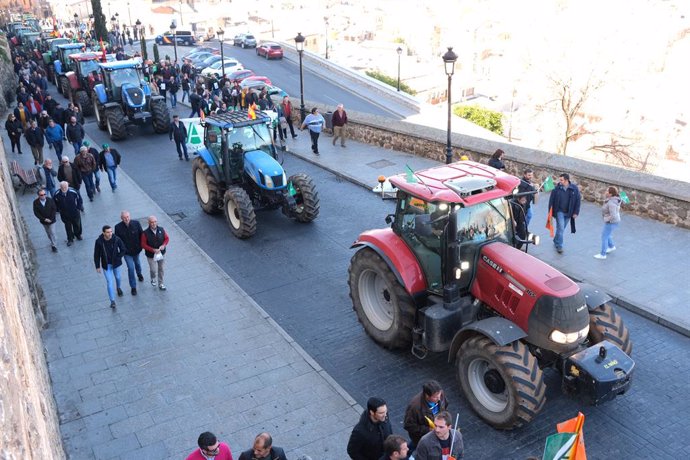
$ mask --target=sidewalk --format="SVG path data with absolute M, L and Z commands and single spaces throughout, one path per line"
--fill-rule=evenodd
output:
M 574 279 L 587 282 L 603 289 L 621 306 L 690 337 L 690 313 L 686 307 L 690 292 L 690 232 L 653 220 L 626 214 L 623 206 L 621 225 L 614 234 L 617 250 L 604 261 L 592 258 L 599 251 L 602 222 L 599 204 L 583 202 L 580 215 L 577 219 L 577 234 L 565 234 L 564 254 L 557 254 L 545 226 L 549 194 L 542 193 L 535 208 L 530 231 L 541 235 L 541 245 L 530 249 L 531 253 Z M 295 139 L 287 140 L 290 153 L 370 190 L 375 186 L 379 175 L 388 176 L 403 173 L 406 165 L 416 170 L 441 164 L 432 160 L 349 140 L 346 149 L 332 143 L 332 136 L 323 133 L 319 140 L 319 156 L 312 154 L 310 138 L 306 130 Z M 381 227 L 385 226 L 384 216 L 381 216 Z
M 353 425 L 357 422 L 362 408 L 187 236 L 128 176 L 118 169 L 118 190 L 113 194 L 104 176 L 100 193 L 93 202 L 85 201 L 83 219 L 84 239 L 67 248 L 63 226 L 58 219 L 59 253 L 53 254 L 46 236 L 31 212 L 35 194 L 17 195 L 39 259 L 39 280 L 47 299 L 50 324 L 42 335 L 59 414 L 62 436 L 69 459 L 184 458 L 195 449 L 198 434 L 210 430 L 230 445 L 236 457 L 252 445 L 255 434 L 265 430 L 271 432 L 277 445 L 284 447 L 290 459 L 309 454 L 314 459 L 341 459 Z M 139 283 L 137 297 L 131 296 L 125 266 L 121 267 L 124 296 L 117 299 L 117 310 L 110 309 L 103 275 L 96 272 L 93 263 L 93 246 L 103 224 L 116 225 L 121 209 L 126 209 L 146 227 L 146 216 L 154 213 L 171 238 L 166 265 L 165 293 L 151 286 L 145 257 L 141 255 L 145 282 Z M 27 151 L 22 157 L 8 154 L 25 168 L 32 167 L 32 155 Z M 45 149 L 46 158 L 55 154 Z

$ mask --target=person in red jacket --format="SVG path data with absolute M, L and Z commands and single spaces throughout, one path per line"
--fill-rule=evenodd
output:
M 220 460 L 233 460 L 232 454 L 229 446 L 225 443 L 219 442 L 214 434 L 210 432 L 204 432 L 199 436 L 198 441 L 199 449 L 196 450 L 189 455 L 186 460 L 205 460 L 209 459 Z
M 141 236 L 141 245 L 145 252 L 150 270 L 151 285 L 154 286 L 158 285 L 159 289 L 163 291 L 167 289 L 164 283 L 164 271 L 165 255 L 169 240 L 167 232 L 161 227 L 157 226 L 157 218 L 153 215 L 148 217 L 148 226 Z

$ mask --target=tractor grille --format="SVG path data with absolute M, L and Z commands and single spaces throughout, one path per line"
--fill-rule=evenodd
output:
M 281 175 L 277 175 L 275 176 L 271 176 L 274 186 L 275 187 L 281 187 L 284 185 L 283 182 L 283 176 Z
M 140 105 L 142 104 L 144 100 L 144 96 L 143 92 L 141 88 L 126 88 L 125 90 L 129 98 L 134 105 Z

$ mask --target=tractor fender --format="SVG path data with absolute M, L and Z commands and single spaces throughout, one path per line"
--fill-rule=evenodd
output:
M 207 164 L 217 182 L 222 182 L 223 180 L 218 167 L 213 156 L 206 147 L 201 147 L 197 152 L 198 156 Z
M 527 336 L 527 333 L 514 323 L 506 318 L 500 317 L 493 317 L 474 322 L 469 324 L 456 333 L 453 339 L 449 350 L 448 361 L 450 363 L 454 362 L 457 353 L 463 343 L 470 338 L 478 334 L 485 336 L 491 340 L 498 346 L 504 346 Z
M 70 85 L 71 89 L 76 90 L 80 88 L 80 84 L 78 80 L 77 74 L 73 71 L 68 71 L 65 75 Z
M 104 108 L 106 109 L 120 107 L 120 104 L 117 102 L 108 102 L 104 104 Z
M 415 256 L 405 242 L 389 228 L 366 231 L 361 234 L 357 240 L 350 247 L 355 248 L 368 247 L 375 251 L 387 264 L 395 275 L 398 281 L 412 297 L 416 297 L 425 292 L 427 288 L 427 283 L 426 278 Z
M 165 100 L 166 99 L 162 96 L 158 95 L 153 95 L 150 97 L 151 101 L 161 100 Z M 149 89 L 149 95 L 150 93 L 150 87 Z M 145 92 L 144 94 L 146 94 Z
M 144 80 L 142 80 L 141 83 L 141 87 L 146 98 L 147 96 L 147 98 L 151 97 L 151 92 L 150 85 Z M 162 95 L 157 97 L 161 97 L 162 99 Z
M 106 104 L 108 99 L 107 100 L 107 96 L 104 84 L 101 83 L 94 86 L 94 91 L 97 97 L 98 101 L 102 104 Z
M 247 176 L 251 177 L 254 182 L 262 189 L 269 190 L 279 190 L 284 189 L 287 185 L 284 179 L 285 175 L 282 166 L 272 156 L 261 150 L 245 151 L 244 158 L 244 171 Z M 278 176 L 282 177 L 281 185 L 272 187 L 267 186 L 263 177 L 267 175 L 273 177 Z
M 601 289 L 589 284 L 585 283 L 578 283 L 580 290 L 584 296 L 586 301 L 587 306 L 589 311 L 592 311 L 596 309 L 600 306 L 612 299 L 606 292 Z

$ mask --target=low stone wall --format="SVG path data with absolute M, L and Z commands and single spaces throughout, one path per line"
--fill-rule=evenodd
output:
M 679 227 L 690 229 L 690 183 L 673 180 L 542 151 L 465 135 L 453 133 L 450 139 L 456 161 L 466 154 L 471 160 L 486 163 L 491 154 L 500 147 L 505 153 L 504 160 L 508 172 L 519 177 L 527 166 L 534 169 L 536 181 L 541 182 L 549 175 L 556 177 L 566 171 L 579 187 L 585 200 L 602 203 L 606 188 L 611 185 L 625 191 L 632 203 L 623 206 L 626 212 L 650 218 Z M 348 136 L 355 140 L 385 148 L 405 152 L 443 162 L 445 158 L 447 134 L 445 130 L 401 122 L 392 123 L 390 119 L 348 110 Z M 323 113 L 335 110 L 335 106 L 327 107 L 317 105 Z M 313 102 L 306 105 L 311 108 Z
M 26 233 L 25 225 L 20 215 L 5 153 L 4 145 L 0 145 L 0 237 L 0 329 L 0 458 L 40 458 L 61 460 L 65 458 L 60 435 L 58 419 L 39 330 L 45 324 L 45 314 L 40 302 L 42 292 L 35 282 L 36 276 L 36 257 Z

